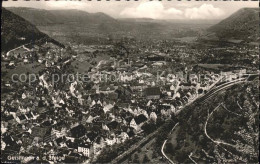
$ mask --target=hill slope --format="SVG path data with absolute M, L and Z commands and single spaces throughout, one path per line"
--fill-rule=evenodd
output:
M 234 85 L 230 88 L 223 90 L 204 102 L 198 101 L 185 109 L 178 117 L 179 121 L 179 125 L 176 129 L 170 136 L 165 151 L 168 156 L 173 160 L 179 163 L 192 163 L 192 160 L 198 163 L 256 163 L 258 159 L 258 143 L 259 123 L 258 119 L 259 115 L 258 109 L 259 101 L 258 103 L 259 89 L 257 77 L 256 80 Z
M 253 41 L 256 40 L 259 36 L 259 9 L 257 8 L 243 8 L 233 14 L 227 18 L 223 20 L 217 24 L 213 26 L 208 29 L 208 32 L 213 33 L 214 33 L 216 37 L 220 38 L 229 39 L 237 39 Z
M 33 25 L 29 22 L 15 14 L 9 11 L 4 8 L 2 8 L 1 22 L 2 26 L 1 37 L 2 38 L 1 43 L 2 51 L 7 51 L 11 49 L 27 43 L 34 43 L 40 40 L 48 40 L 60 45 L 59 43 L 52 39 L 47 35 L 41 32 Z

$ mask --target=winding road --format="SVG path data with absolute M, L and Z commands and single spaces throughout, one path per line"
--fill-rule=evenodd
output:
M 163 144 L 161 150 L 161 152 L 166 159 L 172 164 L 174 164 L 174 162 L 169 158 L 168 158 L 164 152 L 164 148 L 167 141 L 167 139 L 166 139 Z M 170 133 L 171 134 L 174 129 L 180 124 L 178 123 L 176 123 L 174 127 L 172 129 Z
M 214 109 L 208 116 L 204 126 L 204 133 L 208 139 L 209 139 L 213 142 L 218 145 L 221 144 L 230 146 L 235 148 L 236 146 L 222 141 L 218 141 L 213 139 L 208 135 L 207 131 L 207 127 L 208 121 L 213 114 L 214 112 L 218 110 L 220 106 L 222 106 L 223 103 L 221 103 L 216 107 Z
M 192 159 L 192 157 L 193 153 L 191 152 L 188 156 L 191 161 L 196 164 L 198 163 Z
M 6 54 L 6 56 L 9 56 L 10 52 L 11 52 L 20 48 L 24 48 L 25 50 L 29 51 L 31 50 L 24 46 L 29 44 L 25 44 L 23 45 L 22 45 L 13 49 L 9 50 Z

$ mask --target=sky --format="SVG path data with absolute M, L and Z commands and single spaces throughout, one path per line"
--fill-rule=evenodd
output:
M 53 0 L 47 1 L 40 0 L 40 1 L 31 0 L 29 1 L 19 0 L 17 1 L 3 1 L 3 7 L 28 7 L 44 9 L 49 10 L 72 9 L 76 9 L 92 13 L 101 12 L 105 13 L 115 18 L 142 18 L 165 19 L 184 19 L 188 20 L 191 19 L 223 19 L 229 16 L 233 13 L 242 8 L 247 7 L 258 7 L 259 5 L 258 1 L 194 1 L 196 0 L 186 1 L 187 0 L 181 1 L 173 0 L 169 1 L 165 0 L 159 1 L 142 0 L 136 1 L 132 0 L 128 1 L 124 0 L 119 1 L 113 0 L 108 1 L 104 0 L 99 1 L 95 0 L 90 1 L 86 0 L 76 1 L 69 1 L 63 0 L 57 1 Z

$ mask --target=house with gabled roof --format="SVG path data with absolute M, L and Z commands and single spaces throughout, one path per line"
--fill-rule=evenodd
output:
M 104 105 L 103 109 L 105 113 L 109 111 L 110 111 L 110 108 L 111 110 L 114 106 L 113 105 L 109 103 L 110 104 Z
M 157 116 L 155 112 L 151 112 L 150 115 L 150 119 L 155 122 L 156 122 L 157 118 Z
M 89 157 L 90 157 L 90 154 L 91 144 L 87 143 L 80 143 L 82 144 L 78 144 L 78 149 L 77 150 L 78 152 L 83 154 L 84 156 Z
M 7 122 L 11 124 L 15 123 L 16 121 L 13 115 L 7 115 L 9 116 L 1 117 L 1 118 Z
M 117 130 L 115 129 L 120 128 L 120 123 L 119 123 L 115 120 L 113 121 L 112 121 L 109 123 L 107 125 L 110 130 Z
M 16 121 L 19 123 L 23 123 L 27 120 L 24 114 L 21 115 L 16 117 Z
M 85 135 L 86 133 L 86 128 L 81 124 L 77 126 L 72 128 L 71 130 L 70 128 L 71 136 L 75 138 L 79 138 Z
M 159 99 L 161 95 L 161 93 L 160 88 L 156 87 L 148 87 L 150 88 L 146 88 L 144 91 L 144 96 L 148 99 Z
M 54 140 L 54 145 L 58 147 L 64 147 L 65 146 L 66 138 L 65 136 L 61 137 L 60 137 Z
M 125 132 L 121 132 L 120 137 L 119 135 L 121 142 L 125 142 L 129 137 L 129 135 Z
M 143 124 L 146 120 L 147 122 L 147 117 L 143 114 L 142 114 L 138 115 L 138 116 L 134 118 L 137 125 L 141 126 L 141 124 Z

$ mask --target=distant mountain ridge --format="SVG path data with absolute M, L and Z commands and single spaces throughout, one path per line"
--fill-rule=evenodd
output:
M 230 39 L 237 39 L 253 41 L 257 40 L 259 37 L 259 8 L 244 8 L 239 10 L 227 18 L 223 20 L 217 24 L 212 26 L 208 30 L 209 33 L 214 33 L 217 38 Z
M 23 44 L 30 43 L 34 43 L 40 41 L 38 40 L 47 41 L 51 41 L 60 46 L 62 46 L 62 45 L 47 35 L 39 31 L 36 27 L 26 20 L 15 14 L 9 11 L 4 8 L 2 8 L 1 19 L 1 43 L 2 51 L 7 51 L 11 49 L 15 48 Z
M 103 13 L 89 13 L 84 11 L 71 9 L 67 10 L 48 10 L 32 8 L 18 7 L 8 7 L 7 9 L 12 12 L 22 17 L 26 20 L 35 25 L 42 32 L 47 34 L 53 38 L 65 44 L 69 42 L 88 43 L 97 43 L 97 42 L 101 36 L 102 38 L 105 34 L 114 33 L 117 31 L 120 26 L 117 20 Z
M 112 41 L 119 40 L 126 37 L 133 38 L 140 40 L 144 40 L 157 39 L 161 40 L 168 39 L 173 39 L 185 37 L 196 37 L 203 28 L 203 30 L 215 23 L 211 22 L 204 22 L 200 21 L 200 23 L 194 21 L 190 24 L 188 21 L 164 20 L 156 20 L 144 18 L 140 19 L 115 19 L 103 13 L 90 13 L 80 10 L 47 10 L 31 8 L 17 7 L 9 7 L 8 10 L 22 17 L 36 26 L 39 30 L 64 44 L 70 42 L 86 44 L 110 44 Z
M 83 24 L 94 24 L 108 22 L 115 22 L 117 21 L 113 18 L 105 14 L 100 12 L 98 13 L 89 13 L 84 11 L 71 9 L 67 10 L 47 10 L 30 8 L 18 7 L 9 7 L 11 8 L 6 8 L 10 11 L 18 15 L 19 15 L 28 21 L 37 26 L 44 25 L 58 24 L 58 23 L 62 24 L 67 23 L 79 23 L 79 22 Z

